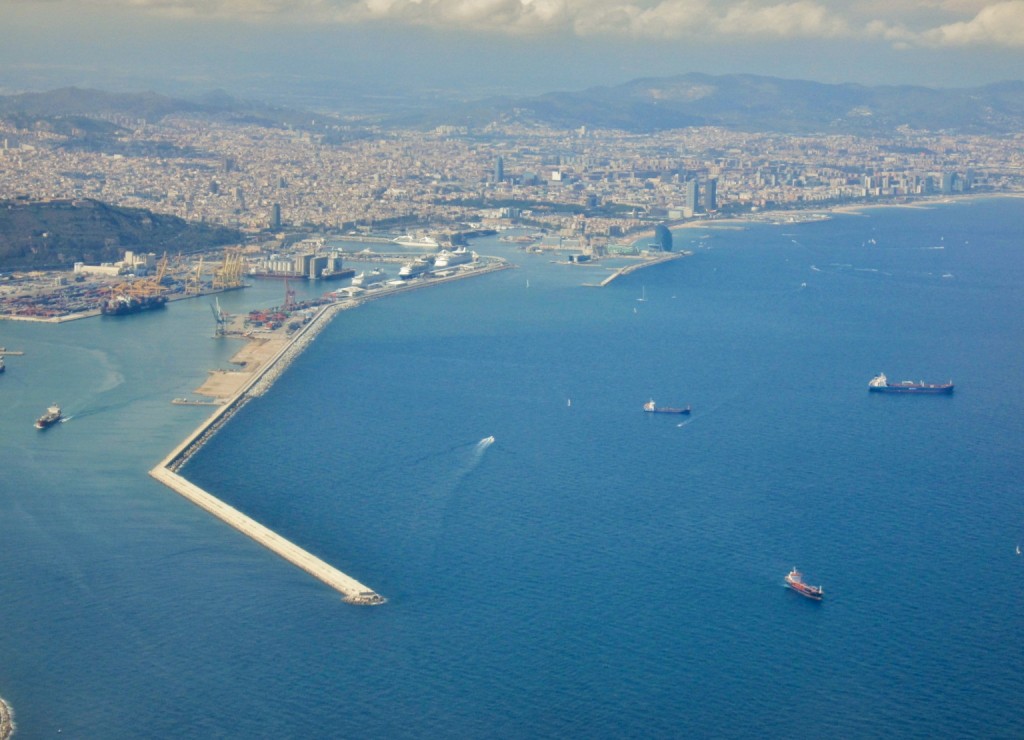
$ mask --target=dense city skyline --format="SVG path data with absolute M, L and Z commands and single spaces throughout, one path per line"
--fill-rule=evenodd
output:
M 628 2 L 565 0 L 378 0 L 322 2 L 273 0 L 196 3 L 191 0 L 83 2 L 79 0 L 7 1 L 0 36 L 0 85 L 8 92 L 72 84 L 125 89 L 200 90 L 218 87 L 245 94 L 340 96 L 352 91 L 406 94 L 435 88 L 481 94 L 496 92 L 528 93 L 620 83 L 629 79 L 695 71 L 713 73 L 750 72 L 824 81 L 872 84 L 916 84 L 934 87 L 969 86 L 1018 78 L 1024 42 L 1024 1 L 898 0 L 894 2 L 770 1 L 635 0 Z

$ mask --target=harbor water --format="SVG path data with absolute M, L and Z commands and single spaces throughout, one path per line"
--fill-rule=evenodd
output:
M 475 251 L 509 257 L 519 268 L 403 294 L 340 313 L 266 393 L 248 404 L 180 471 L 186 478 L 388 598 L 385 606 L 359 608 L 146 475 L 211 409 L 170 403 L 193 394 L 209 369 L 227 367 L 238 341 L 217 339 L 206 300 L 181 301 L 152 313 L 48 325 L 0 322 L 0 345 L 19 350 L 0 379 L 2 410 L 0 693 L 13 707 L 19 736 L 116 737 L 591 737 L 667 736 L 1024 737 L 1024 559 L 1015 549 L 1024 545 L 1024 321 L 1024 199 L 993 199 L 866 211 L 805 223 L 726 223 L 674 232 L 677 247 L 695 253 L 595 288 L 607 266 L 563 265 L 492 238 L 476 241 Z M 866 382 L 881 371 L 892 380 L 955 381 L 953 396 L 870 395 Z M 266 281 L 219 297 L 229 313 L 283 303 L 283 283 Z M 785 588 L 784 577 L 794 565 L 825 592 L 820 604 Z M 55 400 L 69 419 L 41 433 L 31 422 Z M 693 406 L 691 416 L 642 413 L 650 398 L 662 406 Z

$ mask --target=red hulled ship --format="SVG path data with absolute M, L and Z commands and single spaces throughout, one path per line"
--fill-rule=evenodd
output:
M 787 586 L 802 595 L 816 601 L 821 601 L 823 597 L 823 588 L 820 586 L 815 587 L 804 583 L 802 579 L 802 574 L 794 567 L 791 571 L 785 578 Z

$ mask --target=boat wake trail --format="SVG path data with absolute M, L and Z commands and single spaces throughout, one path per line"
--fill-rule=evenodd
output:
M 443 491 L 442 496 L 447 499 L 456 491 L 466 477 L 479 466 L 487 449 L 496 441 L 493 435 L 482 439 L 471 446 L 470 454 L 460 460 L 458 458 L 455 468 L 447 479 L 443 481 L 440 487 Z
M 486 437 L 478 441 L 463 443 L 440 453 L 435 453 L 416 465 L 418 495 L 411 500 L 405 514 L 415 525 L 408 530 L 415 533 L 415 543 L 411 541 L 399 545 L 400 550 L 407 547 L 420 551 L 413 559 L 428 572 L 435 568 L 447 556 L 452 540 L 446 532 L 446 523 L 454 512 L 465 506 L 473 506 L 475 487 L 470 478 L 482 462 L 487 451 L 494 443 L 494 437 Z

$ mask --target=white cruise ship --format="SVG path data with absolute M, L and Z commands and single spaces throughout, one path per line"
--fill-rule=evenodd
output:
M 415 236 L 407 234 L 391 240 L 393 243 L 405 247 L 410 247 L 438 249 L 441 244 L 431 237 L 425 235 L 421 236 Z
M 365 288 L 386 282 L 389 278 L 386 272 L 380 269 L 372 269 L 374 270 L 361 272 L 352 278 L 351 285 L 355 287 L 360 287 Z
M 474 261 L 476 257 L 475 253 L 471 252 L 464 247 L 460 247 L 451 251 L 443 249 L 438 253 L 434 264 L 436 268 L 446 268 L 468 263 Z
M 419 257 L 409 262 L 404 263 L 399 270 L 399 278 L 406 280 L 420 276 L 430 271 L 433 267 L 432 263 L 424 257 Z

